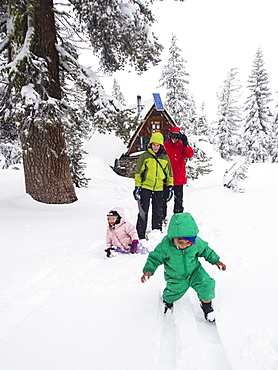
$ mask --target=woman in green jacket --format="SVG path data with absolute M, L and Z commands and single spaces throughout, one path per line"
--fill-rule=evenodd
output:
M 154 133 L 151 137 L 146 151 L 140 155 L 136 166 L 135 183 L 135 189 L 133 193 L 135 199 L 138 200 L 139 212 L 136 226 L 139 238 L 144 240 L 146 231 L 150 201 L 152 198 L 152 230 L 157 229 L 162 231 L 163 207 L 163 187 L 165 182 L 170 189 L 168 200 L 170 200 L 172 195 L 173 178 L 171 164 L 165 149 L 163 135 L 160 133 Z
M 218 267 L 219 269 L 226 270 L 226 266 L 220 261 L 220 257 L 209 247 L 207 242 L 198 237 L 198 226 L 190 213 L 178 213 L 173 215 L 170 221 L 168 229 L 168 233 L 149 256 L 143 269 L 143 276 L 140 278 L 143 283 L 153 275 L 159 265 L 164 264 L 164 276 L 167 283 L 163 293 L 163 298 L 165 305 L 165 313 L 168 308 L 172 308 L 175 301 L 179 299 L 185 294 L 189 287 L 192 287 L 196 292 L 201 302 L 201 308 L 203 309 L 206 320 L 211 321 L 215 321 L 213 310 L 211 302 L 215 295 L 215 282 L 203 268 L 198 257 L 204 257 L 206 261 Z

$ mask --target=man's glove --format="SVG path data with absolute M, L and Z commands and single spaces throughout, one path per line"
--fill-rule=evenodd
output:
M 130 253 L 133 254 L 137 252 L 139 241 L 137 240 L 132 240 L 132 243 L 130 245 Z
M 141 190 L 141 187 L 135 187 L 134 191 L 133 192 L 134 199 L 137 201 L 139 199 Z
M 188 140 L 186 135 L 185 134 L 181 134 L 180 136 L 180 140 L 182 141 L 184 147 L 190 146 L 189 145 Z
M 168 196 L 166 200 L 166 202 L 168 202 L 172 199 L 173 195 L 173 189 L 170 185 L 168 188 Z

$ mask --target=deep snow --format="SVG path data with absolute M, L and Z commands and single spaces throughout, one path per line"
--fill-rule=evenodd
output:
M 246 193 L 234 193 L 222 186 L 224 171 L 231 166 L 214 154 L 214 172 L 190 183 L 185 189 L 185 211 L 192 213 L 200 228 L 200 234 L 221 257 L 221 261 L 227 265 L 227 272 L 220 271 L 204 261 L 205 268 L 216 281 L 216 297 L 214 304 L 218 326 L 204 322 L 195 293 L 191 289 L 175 306 L 174 312 L 164 317 L 161 296 L 164 285 L 162 266 L 145 285 L 140 280 L 146 255 L 122 255 L 109 259 L 104 256 L 107 211 L 115 206 L 123 206 L 129 221 L 136 223 L 137 208 L 132 196 L 134 180 L 117 176 L 109 166 L 125 147 L 113 136 L 95 134 L 88 145 L 87 173 L 92 179 L 87 189 L 77 189 L 78 201 L 70 205 L 46 205 L 33 201 L 24 191 L 23 170 L 0 170 L 0 226 L 1 248 L 0 269 L 1 273 L 0 334 L 0 364 L 2 370 L 111 370 L 199 369 L 273 370 L 278 368 L 277 262 L 278 216 L 278 164 L 252 164 L 245 185 Z M 149 248 L 153 249 L 162 236 L 150 235 Z M 173 212 L 171 200 L 168 212 Z

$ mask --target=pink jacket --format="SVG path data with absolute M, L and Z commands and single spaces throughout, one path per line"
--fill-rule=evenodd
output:
M 115 225 L 114 229 L 108 226 L 106 236 L 106 243 L 107 247 L 112 247 L 110 246 L 118 247 L 124 250 L 126 250 L 129 248 L 129 244 L 134 240 L 139 240 L 136 228 L 128 221 L 125 221 L 125 214 L 123 208 L 119 207 L 116 207 L 111 210 L 118 212 L 118 213 L 121 217 L 120 223 Z

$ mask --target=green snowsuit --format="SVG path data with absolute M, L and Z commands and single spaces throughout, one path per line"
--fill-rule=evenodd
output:
M 211 301 L 215 295 L 215 282 L 203 268 L 198 258 L 203 256 L 209 263 L 214 264 L 220 260 L 220 257 L 209 247 L 207 243 L 197 236 L 198 232 L 198 226 L 190 213 L 178 213 L 173 215 L 170 221 L 168 229 L 168 233 L 152 252 L 151 251 L 142 272 L 150 271 L 153 275 L 159 265 L 164 264 L 164 276 L 167 283 L 163 293 L 164 302 L 171 303 L 181 298 L 190 286 L 196 291 L 199 299 L 205 301 Z M 176 237 L 196 237 L 196 243 L 184 249 L 180 249 L 176 247 L 172 239 Z

